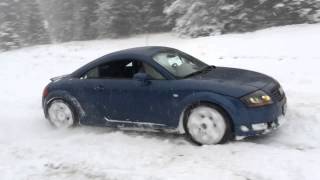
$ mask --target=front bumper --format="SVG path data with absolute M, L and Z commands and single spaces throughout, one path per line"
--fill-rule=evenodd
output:
M 273 122 L 262 123 L 256 124 L 252 124 L 250 128 L 249 128 L 246 126 L 241 126 L 240 129 L 244 132 L 248 133 L 248 135 L 246 136 L 236 136 L 236 139 L 242 139 L 249 136 L 253 136 L 262 135 L 270 133 L 275 130 L 282 126 L 286 121 L 285 117 L 284 116 L 280 116 Z
M 242 139 L 246 137 L 253 136 L 262 135 L 267 134 L 277 129 L 282 126 L 285 122 L 286 121 L 285 116 L 287 109 L 287 101 L 285 96 L 282 100 L 275 103 L 267 107 L 258 108 L 254 109 L 249 109 L 247 113 L 251 120 L 246 122 L 248 123 L 237 124 L 235 127 L 235 134 L 237 140 Z

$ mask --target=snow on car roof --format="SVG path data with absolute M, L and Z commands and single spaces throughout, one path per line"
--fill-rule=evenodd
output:
M 122 50 L 114 52 L 107 55 L 117 55 L 132 54 L 139 55 L 152 56 L 157 53 L 163 51 L 170 51 L 175 50 L 175 49 L 167 47 L 159 46 L 145 46 L 143 47 L 139 47 L 127 49 Z

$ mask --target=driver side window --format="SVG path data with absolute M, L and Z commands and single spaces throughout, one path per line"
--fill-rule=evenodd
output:
M 143 72 L 145 73 L 153 80 L 164 80 L 165 78 L 157 71 L 152 67 L 149 65 L 145 63 L 143 63 L 141 69 L 140 67 L 141 71 L 145 71 Z
M 192 71 L 194 65 L 192 61 L 189 61 L 177 53 L 161 53 L 157 55 L 154 58 L 156 61 L 157 62 L 164 67 L 170 72 L 179 76 L 182 76 L 190 71 Z

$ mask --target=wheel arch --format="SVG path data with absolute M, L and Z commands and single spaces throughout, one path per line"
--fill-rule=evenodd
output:
M 183 124 L 186 113 L 187 112 L 191 110 L 193 108 L 201 104 L 206 104 L 215 106 L 219 108 L 225 116 L 229 119 L 232 132 L 233 134 L 234 130 L 234 124 L 235 117 L 233 114 L 237 111 L 235 106 L 232 101 L 233 100 L 227 100 L 231 97 L 226 97 L 222 95 L 208 92 L 209 93 L 201 93 L 194 95 L 196 94 L 190 95 L 193 97 L 188 97 L 183 100 L 181 107 L 179 111 L 179 120 L 177 128 L 178 133 L 180 134 L 184 134 L 185 130 Z
M 66 91 L 60 90 L 56 90 L 58 91 L 53 91 L 49 93 L 47 97 L 44 99 L 43 106 L 44 113 L 46 118 L 48 118 L 48 114 L 47 109 L 48 111 L 48 105 L 55 100 L 60 100 L 58 99 L 65 101 L 72 106 L 76 112 L 80 123 L 85 118 L 86 114 L 82 107 L 80 103 L 76 98 Z

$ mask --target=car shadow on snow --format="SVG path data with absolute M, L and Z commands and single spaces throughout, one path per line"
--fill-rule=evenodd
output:
M 92 134 L 100 136 L 100 135 L 104 136 L 117 135 L 124 135 L 131 138 L 140 138 L 148 140 L 155 140 L 159 142 L 162 142 L 171 144 L 182 145 L 193 144 L 185 135 L 170 133 L 141 131 L 131 130 L 124 130 L 116 128 L 104 127 L 81 126 L 70 130 L 72 131 L 68 133 L 71 134 L 69 133 L 75 134 L 73 133 L 81 134 L 85 133 L 86 134 Z
M 114 136 L 119 136 L 123 135 L 130 138 L 138 138 L 148 140 L 153 140 L 157 141 L 161 143 L 167 143 L 175 145 L 188 145 L 199 146 L 194 143 L 184 134 L 180 134 L 160 132 L 150 132 L 130 130 L 124 130 L 116 128 L 104 127 L 82 126 L 70 129 L 55 129 L 51 125 L 49 129 L 61 135 L 61 134 L 70 136 L 79 135 L 86 135 L 90 134 L 90 135 L 107 137 Z M 259 145 L 266 145 L 279 146 L 277 145 L 292 146 L 290 145 L 282 144 L 276 140 L 281 134 L 280 130 L 276 130 L 270 134 L 262 135 L 260 136 L 248 137 L 241 140 L 231 140 L 227 143 L 233 144 L 238 142 L 251 143 Z

